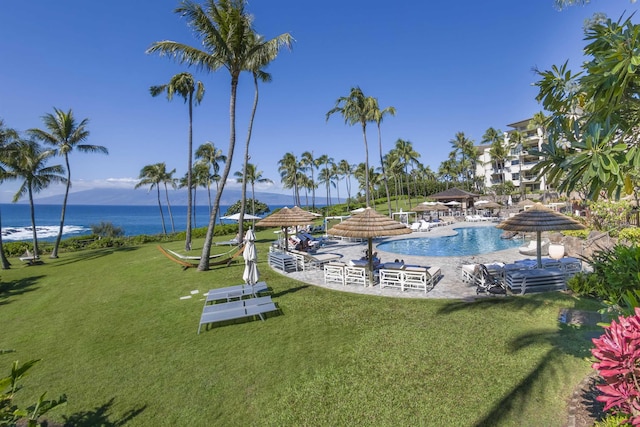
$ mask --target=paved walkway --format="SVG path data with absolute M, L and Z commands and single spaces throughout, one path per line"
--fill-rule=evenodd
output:
M 463 282 L 461 278 L 461 265 L 466 264 L 471 264 L 499 262 L 508 263 L 521 259 L 532 258 L 522 255 L 518 252 L 518 247 L 482 255 L 446 257 L 413 256 L 396 254 L 376 249 L 377 242 L 373 241 L 373 250 L 378 252 L 378 257 L 384 262 L 390 262 L 400 258 L 404 260 L 406 264 L 413 264 L 440 267 L 443 275 L 432 290 L 426 293 L 417 290 L 403 291 L 392 288 L 381 289 L 377 284 L 371 287 L 364 287 L 357 285 L 343 285 L 336 283 L 325 284 L 323 271 L 302 271 L 286 273 L 286 277 L 291 277 L 303 282 L 330 289 L 355 293 L 390 297 L 468 299 L 477 297 L 474 286 Z M 326 253 L 341 254 L 343 262 L 362 257 L 367 246 L 366 242 L 356 243 L 337 240 L 331 240 L 316 253 Z M 461 223 L 436 228 L 428 232 L 415 232 L 411 234 L 388 238 L 384 240 L 455 235 L 454 228 L 462 226 L 496 226 L 492 223 Z

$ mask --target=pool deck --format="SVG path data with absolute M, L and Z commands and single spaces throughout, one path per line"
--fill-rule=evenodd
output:
M 282 273 L 289 277 L 307 283 L 333 290 L 388 297 L 413 298 L 474 299 L 478 297 L 474 286 L 463 282 L 461 275 L 461 265 L 466 264 L 471 264 L 499 262 L 509 263 L 522 259 L 535 259 L 520 254 L 517 247 L 486 254 L 448 257 L 438 257 L 403 255 L 377 250 L 377 243 L 394 239 L 448 236 L 456 234 L 453 228 L 468 227 L 480 227 L 495 226 L 495 223 L 485 222 L 459 222 L 454 224 L 435 228 L 427 232 L 420 232 L 376 240 L 373 241 L 373 249 L 378 255 L 382 262 L 392 262 L 396 259 L 402 259 L 407 264 L 413 264 L 440 267 L 443 275 L 432 290 L 426 293 L 417 290 L 407 291 L 391 288 L 380 289 L 378 285 L 370 287 L 364 287 L 357 285 L 343 285 L 336 283 L 325 284 L 323 271 L 300 271 L 288 273 Z M 329 253 L 341 255 L 341 261 L 346 262 L 361 258 L 367 246 L 366 242 L 351 242 L 339 240 L 329 240 L 317 253 Z

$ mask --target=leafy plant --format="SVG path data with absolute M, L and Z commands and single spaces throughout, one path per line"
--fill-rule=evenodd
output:
M 627 201 L 618 201 L 601 200 L 588 203 L 591 221 L 592 221 L 595 228 L 599 230 L 611 230 L 612 234 L 615 236 L 619 230 L 623 228 L 623 224 L 625 224 L 628 216 L 631 211 L 631 204 Z
M 593 271 L 585 276 L 579 275 L 569 281 L 568 286 L 579 293 L 594 296 L 606 302 L 611 305 L 618 306 L 624 302 L 623 297 L 629 291 L 640 290 L 640 246 L 627 246 L 619 244 L 612 248 L 595 251 L 590 261 Z
M 574 237 L 586 240 L 587 239 L 590 232 L 590 229 L 584 229 L 580 230 L 568 230 L 562 231 L 562 234 L 566 236 Z
M 0 426 L 5 427 L 15 427 L 19 421 L 26 418 L 28 427 L 34 427 L 38 426 L 38 419 L 51 410 L 59 406 L 64 405 L 67 401 L 66 395 L 62 395 L 56 400 L 45 400 L 46 392 L 41 395 L 36 403 L 26 408 L 20 408 L 14 404 L 14 399 L 15 395 L 21 388 L 18 383 L 40 359 L 34 359 L 20 365 L 18 361 L 14 361 L 12 367 L 10 375 L 6 377 L 0 378 Z M 12 352 L 12 350 L 0 350 L 0 354 L 8 353 Z
M 101 237 L 120 237 L 124 235 L 124 228 L 116 226 L 110 222 L 101 221 L 99 224 L 91 224 L 90 226 L 92 233 Z
M 625 228 L 620 231 L 618 235 L 619 239 L 634 245 L 640 244 L 640 228 L 636 227 L 628 227 L 630 228 Z
M 637 366 L 640 361 L 640 307 L 635 309 L 635 314 L 631 316 L 620 316 L 617 321 L 612 321 L 601 337 L 593 340 L 595 346 L 592 350 L 593 355 L 598 361 L 592 365 L 607 383 L 597 387 L 603 395 L 597 397 L 597 400 L 605 403 L 604 411 L 613 410 L 615 412 L 629 417 L 627 421 L 634 425 L 640 424 L 640 371 Z
M 246 212 L 249 214 L 255 202 L 255 214 L 259 215 L 270 212 L 270 209 L 268 205 L 262 202 L 248 198 L 246 201 Z M 225 213 L 225 215 L 231 215 L 240 212 L 241 201 L 239 200 L 230 206 Z

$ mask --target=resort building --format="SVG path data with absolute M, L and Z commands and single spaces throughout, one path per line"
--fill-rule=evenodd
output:
M 493 156 L 492 146 L 490 144 L 477 146 L 479 154 L 476 165 L 476 176 L 484 178 L 484 185 L 487 189 L 506 182 L 511 181 L 516 189 L 521 189 L 523 185 L 526 193 L 545 190 L 546 186 L 544 177 L 539 178 L 532 172 L 532 168 L 539 162 L 540 158 L 529 153 L 532 148 L 541 149 L 543 138 L 541 129 L 530 129 L 528 125 L 531 119 L 527 119 L 515 123 L 509 124 L 510 130 L 504 133 L 504 139 L 503 143 L 505 154 L 504 158 L 497 158 Z M 515 142 L 511 136 L 518 131 L 523 137 L 521 142 Z

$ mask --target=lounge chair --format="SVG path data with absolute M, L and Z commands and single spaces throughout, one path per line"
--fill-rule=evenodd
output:
M 519 252 L 524 255 L 531 256 L 537 256 L 537 240 L 531 240 L 528 244 L 524 245 L 519 248 Z M 551 241 L 544 239 L 541 243 L 541 255 L 545 256 L 548 255 L 548 247 Z
M 28 264 L 28 265 L 32 265 L 40 260 L 39 256 L 35 256 L 27 249 L 24 254 L 20 257 L 19 256 L 19 260 Z
M 258 315 L 264 322 L 264 314 L 268 312 L 278 310 L 270 296 L 260 297 L 209 305 L 205 303 L 201 316 L 198 328 L 198 335 L 203 325 L 212 323 L 236 319 Z
M 205 303 L 213 302 L 221 300 L 225 300 L 228 302 L 234 299 L 241 299 L 245 296 L 251 296 L 256 297 L 258 293 L 266 291 L 268 288 L 266 282 L 259 282 L 254 285 L 245 284 L 209 290 L 206 295 Z

